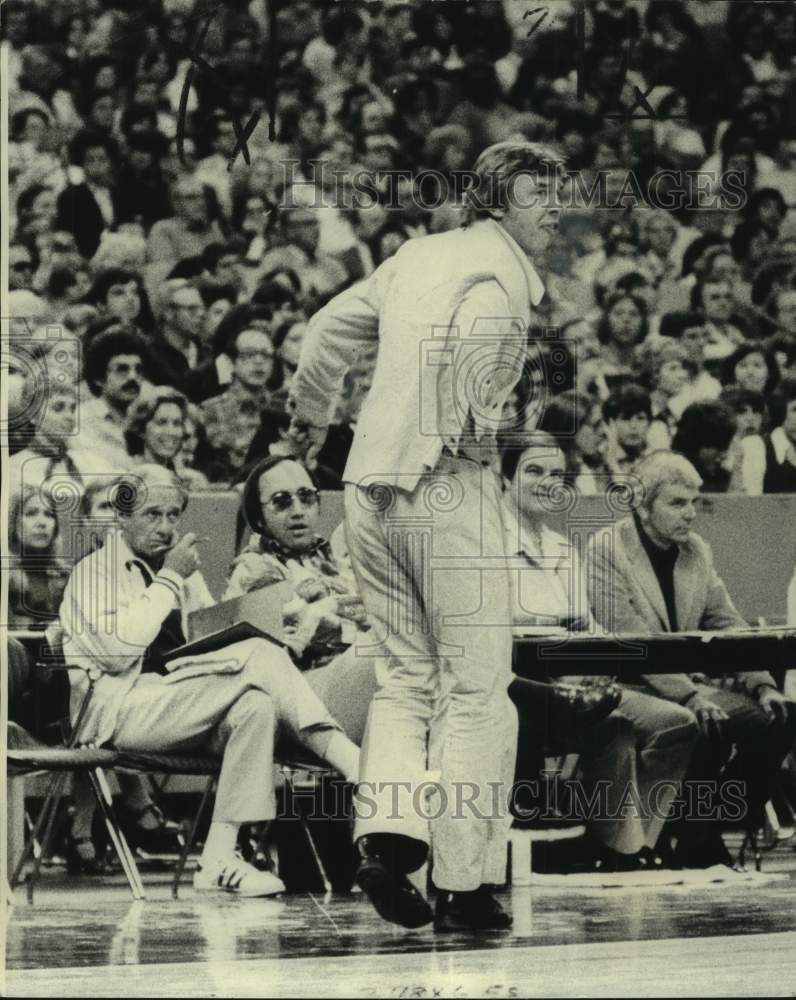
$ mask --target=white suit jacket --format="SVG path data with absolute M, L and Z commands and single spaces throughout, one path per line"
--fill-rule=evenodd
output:
M 381 482 L 412 492 L 422 474 L 434 468 L 445 445 L 455 452 L 471 416 L 477 437 L 494 433 L 505 401 L 520 378 L 527 350 L 527 331 L 533 306 L 538 305 L 545 291 L 539 276 L 515 240 L 494 220 L 482 220 L 462 229 L 409 240 L 368 278 L 339 294 L 312 318 L 305 336 L 299 366 L 291 387 L 297 417 L 317 426 L 329 424 L 345 373 L 375 341 L 379 344 L 371 390 L 362 408 L 344 477 L 347 482 Z
M 87 669 L 94 668 L 99 675 L 81 730 L 81 740 L 103 743 L 112 736 L 122 703 L 140 675 L 144 653 L 155 640 L 166 617 L 176 607 L 180 607 L 183 631 L 187 634 L 189 612 L 212 605 L 214 601 L 202 576 L 198 571 L 186 580 L 165 567 L 156 573 L 146 567 L 154 579 L 148 584 L 141 568 L 143 564 L 128 547 L 120 530 L 109 532 L 103 545 L 75 565 L 65 589 L 60 610 L 64 661 L 83 669 L 70 671 L 71 711 L 73 720 L 88 687 Z

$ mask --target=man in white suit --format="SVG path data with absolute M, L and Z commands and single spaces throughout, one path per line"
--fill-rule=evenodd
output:
M 433 842 L 433 878 L 437 891 L 436 929 L 504 929 L 512 923 L 487 886 L 504 881 L 507 803 L 516 755 L 517 716 L 506 692 L 511 679 L 511 618 L 509 584 L 485 587 L 481 576 L 489 555 L 504 552 L 495 438 L 505 401 L 520 378 L 527 350 L 527 327 L 545 291 L 532 261 L 539 263 L 556 233 L 560 213 L 561 159 L 553 149 L 533 144 L 504 142 L 485 149 L 474 167 L 480 184 L 470 192 L 464 229 L 408 241 L 367 279 L 338 295 L 310 321 L 292 388 L 293 433 L 312 453 L 322 445 L 344 375 L 362 353 L 379 345 L 371 390 L 362 408 L 344 477 L 347 541 L 360 592 L 379 639 L 378 683 L 365 735 L 357 805 L 358 882 L 384 918 L 409 927 L 430 922 L 432 910 L 406 876 L 421 867 Z M 442 773 L 429 824 L 422 806 L 422 787 L 429 767 Z
M 281 880 L 248 864 L 235 852 L 240 825 L 274 819 L 277 810 L 272 772 L 277 731 L 288 732 L 353 779 L 358 767 L 358 749 L 346 738 L 284 650 L 262 638 L 249 638 L 212 651 L 180 657 L 166 670 L 162 658 L 184 644 L 189 613 L 214 603 L 200 571 L 196 536 L 190 532 L 180 536 L 180 524 L 188 499 L 183 483 L 165 467 L 144 464 L 123 481 L 116 498 L 119 527 L 109 533 L 101 547 L 76 564 L 64 593 L 60 614 L 64 657 L 71 670 L 72 717 L 81 716 L 80 740 L 128 751 L 183 751 L 203 747 L 222 756 L 213 816 L 194 882 L 195 889 L 244 896 L 268 896 L 285 890 Z M 81 707 L 89 685 L 86 668 L 98 674 L 85 713 Z

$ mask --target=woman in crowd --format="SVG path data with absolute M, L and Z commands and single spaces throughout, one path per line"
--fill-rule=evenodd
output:
M 747 343 L 738 347 L 726 360 L 722 375 L 722 385 L 732 386 L 752 392 L 761 393 L 767 398 L 776 386 L 780 376 L 776 361 L 762 346 L 754 343 Z
M 602 348 L 600 356 L 582 365 L 578 377 L 578 386 L 582 391 L 596 392 L 601 400 L 605 400 L 621 381 L 634 381 L 636 359 L 635 348 L 646 338 L 648 330 L 646 304 L 637 296 L 621 291 L 608 296 L 597 330 L 597 336 Z
M 719 398 L 721 402 L 727 405 L 734 414 L 736 422 L 736 432 L 729 448 L 728 465 L 732 471 L 728 489 L 729 493 L 745 493 L 743 476 L 743 460 L 746 446 L 742 443 L 748 438 L 753 437 L 762 443 L 762 433 L 766 423 L 767 414 L 765 400 L 762 394 L 734 386 L 730 386 L 723 390 Z
M 655 848 L 676 782 L 684 776 L 697 735 L 697 726 L 690 712 L 622 684 L 621 697 L 606 721 L 583 743 L 568 744 L 564 733 L 552 725 L 534 728 L 521 710 L 517 778 L 537 778 L 546 750 L 552 743 L 555 751 L 580 750 L 582 778 L 587 787 L 598 787 L 602 781 L 617 797 L 632 784 L 643 802 L 658 783 L 668 782 L 671 789 L 666 806 L 653 817 L 631 817 L 611 804 L 604 816 L 587 820 L 587 832 L 576 863 L 587 870 L 635 870 L 661 867 Z M 503 455 L 505 537 L 515 626 L 549 627 L 552 633 L 561 626 L 575 632 L 596 627 L 576 546 L 549 526 L 550 516 L 567 501 L 567 459 L 556 438 L 543 432 L 532 435 L 522 446 L 506 449 Z M 666 738 L 668 753 L 662 757 L 656 743 Z M 573 870 L 571 857 L 565 868 Z
M 125 434 L 129 456 L 136 460 L 134 464 L 151 463 L 165 466 L 173 471 L 177 471 L 176 466 L 178 456 L 184 445 L 188 423 L 188 401 L 182 393 L 170 387 L 156 387 L 150 392 L 144 392 L 131 407 L 127 415 Z M 178 473 L 188 487 L 192 489 L 207 485 L 207 478 L 199 471 L 182 464 Z
M 649 450 L 668 449 L 683 407 L 678 405 L 678 399 L 687 383 L 686 354 L 680 344 L 667 338 L 660 339 L 641 345 L 638 352 L 638 367 L 643 382 L 650 391 L 652 418 L 647 439 Z
M 50 493 L 30 483 L 12 491 L 9 506 L 9 543 L 10 563 L 8 569 L 9 592 L 8 619 L 12 627 L 43 626 L 57 617 L 63 591 L 69 575 L 69 569 L 61 555 L 58 544 L 59 528 L 55 502 Z
M 102 457 L 81 448 L 72 447 L 77 426 L 78 395 L 75 383 L 65 377 L 49 380 L 42 388 L 42 403 L 35 417 L 35 430 L 26 447 L 11 456 L 7 470 L 12 488 L 19 488 L 24 484 L 38 488 L 52 478 L 53 483 L 69 482 L 77 493 L 82 492 L 89 480 L 109 474 L 111 468 Z

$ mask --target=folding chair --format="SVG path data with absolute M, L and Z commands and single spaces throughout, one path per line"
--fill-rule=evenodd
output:
M 172 882 L 172 898 L 177 899 L 180 884 L 199 826 L 216 783 L 221 765 L 221 758 L 210 755 L 125 751 L 117 751 L 117 766 L 132 771 L 173 775 L 189 775 L 207 778 L 202 797 L 176 866 Z M 319 758 L 303 750 L 297 750 L 291 745 L 282 748 L 283 754 L 276 753 L 275 763 L 281 770 L 290 793 L 294 795 L 294 784 L 296 773 L 303 772 L 330 774 L 333 770 Z M 331 886 L 316 844 L 305 817 L 300 814 L 299 821 L 307 841 L 326 893 L 331 892 Z
M 111 792 L 104 769 L 117 765 L 118 754 L 112 750 L 78 745 L 80 730 L 99 673 L 88 669 L 89 686 L 72 727 L 65 720 L 62 726 L 64 732 L 62 746 L 50 746 L 38 740 L 16 723 L 10 722 L 8 729 L 7 768 L 11 778 L 47 771 L 52 774 L 39 815 L 10 879 L 11 889 L 15 887 L 29 861 L 34 858 L 33 868 L 26 876 L 28 902 L 33 902 L 33 892 L 44 859 L 48 854 L 54 831 L 60 791 L 66 774 L 77 771 L 86 773 L 134 899 L 144 899 L 143 887 L 134 858 L 115 814 Z M 49 630 L 45 640 L 46 656 L 37 660 L 36 669 L 67 670 L 56 630 Z M 37 844 L 40 849 L 34 859 Z

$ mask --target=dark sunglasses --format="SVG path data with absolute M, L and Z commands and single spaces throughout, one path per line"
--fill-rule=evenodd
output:
M 298 498 L 299 503 L 305 507 L 311 507 L 320 503 L 320 491 L 308 488 L 300 488 L 294 493 L 287 491 L 280 491 L 272 495 L 266 502 L 269 505 L 277 512 L 285 512 L 293 507 L 295 498 Z
M 33 266 L 31 261 L 20 260 L 10 265 L 10 270 L 17 271 L 32 270 Z

